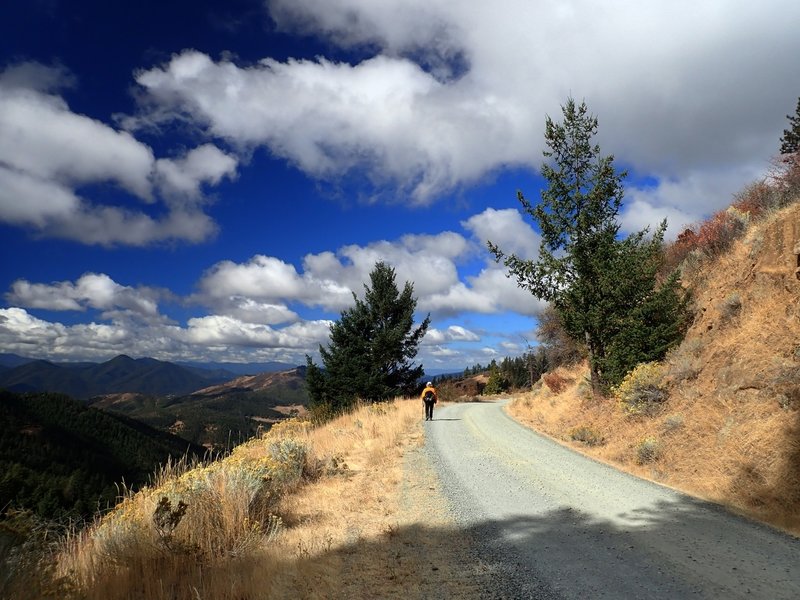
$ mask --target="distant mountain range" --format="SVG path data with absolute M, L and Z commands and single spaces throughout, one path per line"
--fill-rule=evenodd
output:
M 291 369 L 298 366 L 294 364 L 278 362 L 252 363 L 207 362 L 203 363 L 197 362 L 177 362 L 176 364 L 189 368 L 196 368 L 208 371 L 217 370 L 232 373 L 236 376 L 241 375 L 256 375 L 262 373 L 284 371 Z
M 149 358 L 134 359 L 123 354 L 103 363 L 55 363 L 43 360 L 28 359 L 14 354 L 0 354 L 0 388 L 18 392 L 57 392 L 85 400 L 96 396 L 117 393 L 135 393 L 158 396 L 182 395 L 236 378 L 241 374 L 241 369 L 249 373 L 255 368 L 266 367 L 275 370 L 288 367 L 280 363 L 252 363 L 238 366 L 236 371 L 225 369 L 226 363 L 217 363 L 206 365 L 195 363 L 181 365 Z

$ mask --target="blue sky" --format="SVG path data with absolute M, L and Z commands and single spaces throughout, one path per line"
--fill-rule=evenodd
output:
M 599 144 L 630 172 L 620 219 L 626 232 L 669 219 L 670 235 L 730 203 L 733 194 L 765 173 L 800 91 L 800 4 L 790 1 L 562 1 L 449 2 L 442 0 L 251 0 L 118 3 L 82 0 L 36 0 L 0 6 L 0 351 L 53 360 L 104 360 L 121 353 L 170 360 L 246 362 L 276 360 L 298 364 L 327 340 L 329 324 L 349 305 L 378 259 L 393 265 L 401 282 L 414 282 L 420 319 L 430 312 L 433 323 L 417 357 L 429 371 L 453 369 L 521 353 L 532 342 L 541 303 L 516 286 L 486 254 L 485 240 L 532 259 L 540 238 L 516 201 L 517 188 L 536 201 L 539 193 L 545 115 L 557 117 L 568 95 L 585 100 L 600 121 Z

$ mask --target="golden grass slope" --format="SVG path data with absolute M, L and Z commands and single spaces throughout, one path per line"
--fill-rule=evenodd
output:
M 524 422 L 591 455 L 643 476 L 722 504 L 800 535 L 800 282 L 796 274 L 800 237 L 800 205 L 796 204 L 751 227 L 746 236 L 721 258 L 701 265 L 685 279 L 694 290 L 696 317 L 683 343 L 660 365 L 668 398 L 652 415 L 632 415 L 621 409 L 613 399 L 596 402 L 589 399 L 585 368 L 562 370 L 550 375 L 551 387 L 542 382 L 535 392 L 516 399 L 509 411 Z M 560 394 L 550 390 L 560 382 L 564 389 Z
M 234 600 L 269 598 L 483 597 L 489 570 L 474 566 L 468 557 L 469 539 L 451 523 L 436 478 L 419 449 L 423 438 L 421 405 L 416 399 L 363 407 L 317 428 L 297 419 L 281 423 L 261 438 L 244 443 L 221 461 L 192 465 L 167 465 L 149 488 L 125 495 L 124 501 L 90 527 L 69 537 L 47 561 L 18 579 L 4 596 L 17 599 L 50 597 L 94 599 L 141 598 L 151 599 Z

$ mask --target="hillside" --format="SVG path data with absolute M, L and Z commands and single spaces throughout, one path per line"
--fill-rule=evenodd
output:
M 305 367 L 299 367 L 282 372 L 240 377 L 225 383 L 203 388 L 191 394 L 166 398 L 140 394 L 110 394 L 92 399 L 91 405 L 97 408 L 136 419 L 155 428 L 178 435 L 192 442 L 211 448 L 226 448 L 251 437 L 259 431 L 289 416 L 304 414 L 308 403 L 308 397 L 304 383 Z
M 489 578 L 489 570 L 476 571 L 468 552 L 468 534 L 450 530 L 442 500 L 430 493 L 436 477 L 425 464 L 414 464 L 412 481 L 405 481 L 404 452 L 418 447 L 423 435 L 417 401 L 400 401 L 374 406 L 363 406 L 318 428 L 293 419 L 242 445 L 222 460 L 188 469 L 181 465 L 162 473 L 150 487 L 129 496 L 111 512 L 61 545 L 57 554 L 12 582 L 11 593 L 22 588 L 32 597 L 41 597 L 33 591 L 50 588 L 58 577 L 67 591 L 58 597 L 108 600 L 115 598 L 213 598 L 223 600 L 250 598 L 393 598 L 403 590 L 415 590 L 411 597 L 480 598 L 478 583 Z M 172 525 L 155 517 L 168 511 L 174 518 Z M 186 501 L 185 513 L 176 512 L 178 501 Z
M 22 395 L 0 390 L 0 508 L 28 508 L 43 517 L 89 517 L 100 507 L 115 503 L 120 490 L 115 486 L 124 480 L 128 486 L 137 487 L 145 483 L 158 467 L 171 458 L 178 459 L 188 452 L 199 456 L 203 449 L 174 436 L 156 431 L 137 422 L 89 408 L 83 403 L 59 394 L 34 394 Z
M 231 378 L 233 374 L 226 372 L 203 371 L 199 369 L 182 367 L 171 363 L 148 358 L 134 359 L 123 354 L 103 363 L 57 364 L 42 360 L 38 360 L 12 366 L 0 373 L 0 388 L 18 392 L 57 392 L 81 399 L 87 399 L 98 395 L 114 393 L 134 393 L 158 395 L 187 394 L 193 391 Z
M 584 370 L 561 370 L 544 378 L 533 392 L 518 399 L 510 410 L 515 416 L 554 437 L 636 473 L 729 506 L 800 534 L 800 305 L 800 205 L 794 204 L 755 224 L 726 253 L 716 259 L 699 260 L 691 255 L 684 264 L 684 284 L 693 289 L 695 318 L 682 344 L 673 351 L 648 383 L 667 392 L 667 401 L 642 414 L 626 414 L 612 398 L 599 403 L 588 399 Z

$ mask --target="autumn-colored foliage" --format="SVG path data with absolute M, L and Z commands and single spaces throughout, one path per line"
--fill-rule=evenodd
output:
M 734 201 L 729 207 L 714 214 L 706 220 L 687 228 L 672 243 L 664 245 L 662 273 L 666 274 L 681 266 L 692 253 L 700 257 L 713 258 L 726 252 L 733 242 L 744 234 L 750 223 L 760 220 L 780 209 L 800 200 L 800 153 L 780 156 L 773 161 L 771 169 L 765 178 L 750 184 L 734 196 Z
M 543 375 L 543 380 L 545 384 L 553 393 L 557 394 L 562 392 L 567 384 L 567 380 L 558 374 L 554 372 L 550 372 Z
M 738 210 L 749 214 L 752 219 L 758 219 L 768 210 L 773 206 L 775 199 L 775 190 L 764 181 L 757 181 L 747 186 L 739 193 L 735 197 L 735 202 L 731 205 Z
M 747 218 L 745 214 L 732 207 L 724 211 L 717 212 L 708 220 L 702 223 L 697 233 L 697 244 L 708 256 L 718 256 L 725 252 L 738 237 L 745 232 L 747 224 Z

